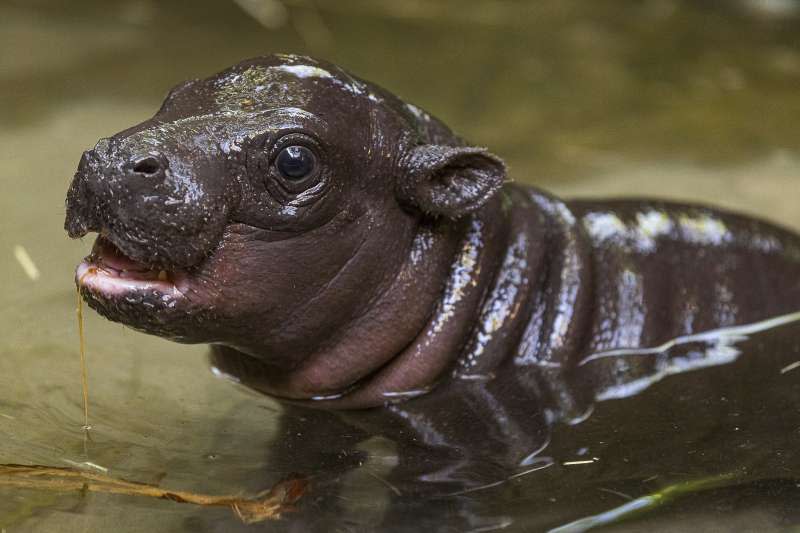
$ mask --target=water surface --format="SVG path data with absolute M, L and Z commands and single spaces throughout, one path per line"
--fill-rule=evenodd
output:
M 780 373 L 797 359 L 798 326 L 789 323 L 746 340 L 735 362 L 666 378 L 633 398 L 603 401 L 581 425 L 556 426 L 545 451 L 550 466 L 478 492 L 431 501 L 402 498 L 382 481 L 397 461 L 392 444 L 375 439 L 362 446 L 368 453 L 364 466 L 346 471 L 305 461 L 301 451 L 290 461 L 272 461 L 268 452 L 279 441 L 279 405 L 210 374 L 202 347 L 182 346 L 142 335 L 89 315 L 86 323 L 91 385 L 91 442 L 84 441 L 72 271 L 92 243 L 68 241 L 63 231 L 63 197 L 82 150 L 104 137 L 152 115 L 169 87 L 186 78 L 205 76 L 243 58 L 271 52 L 309 53 L 326 57 L 434 112 L 475 143 L 487 146 L 508 160 L 514 179 L 567 195 L 653 195 L 717 203 L 800 229 L 800 40 L 800 7 L 794 1 L 687 2 L 666 0 L 601 2 L 558 0 L 531 3 L 478 0 L 222 2 L 74 1 L 9 1 L 0 4 L 0 275 L 4 279 L 0 325 L 0 462 L 107 469 L 112 475 L 174 488 L 215 494 L 258 492 L 290 472 L 319 475 L 321 481 L 293 519 L 250 529 L 344 531 L 493 530 L 538 531 L 593 518 L 667 490 L 668 502 L 616 526 L 617 530 L 751 529 L 775 530 L 798 525 L 799 369 Z M 6 531 L 227 531 L 242 527 L 227 509 L 208 509 L 125 496 L 0 489 L 0 528 Z M 27 274 L 14 252 L 21 245 L 40 275 Z M 312 435 L 310 448 L 325 447 L 325 435 Z

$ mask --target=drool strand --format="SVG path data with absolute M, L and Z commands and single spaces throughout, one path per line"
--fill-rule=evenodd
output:
M 91 429 L 89 422 L 88 397 L 88 376 L 85 351 L 84 321 L 83 314 L 83 301 L 80 292 L 80 286 L 84 277 L 92 272 L 91 268 L 90 271 L 86 272 L 79 282 L 79 286 L 77 289 L 77 315 L 79 339 L 79 345 L 81 372 L 83 401 L 84 421 L 83 429 L 87 432 Z

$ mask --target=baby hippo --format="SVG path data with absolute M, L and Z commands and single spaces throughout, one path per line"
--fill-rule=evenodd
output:
M 625 349 L 655 347 L 678 337 L 765 320 L 800 308 L 800 239 L 792 233 L 760 221 L 705 207 L 646 200 L 563 201 L 535 188 L 513 184 L 502 161 L 486 149 L 470 145 L 429 114 L 331 64 L 305 57 L 278 55 L 247 60 L 206 79 L 191 80 L 172 89 L 156 116 L 99 142 L 84 154 L 66 197 L 66 230 L 72 238 L 99 233 L 91 254 L 77 267 L 76 282 L 85 301 L 103 316 L 136 329 L 180 342 L 211 344 L 216 369 L 264 393 L 299 405 L 348 410 L 384 406 L 391 413 L 436 394 L 470 388 L 525 409 L 525 398 L 535 397 L 561 414 L 574 414 L 608 382 L 653 371 L 653 362 L 619 365 L 600 377 L 575 371 L 586 357 Z

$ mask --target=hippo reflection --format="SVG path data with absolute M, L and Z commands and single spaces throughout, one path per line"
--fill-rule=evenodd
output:
M 66 228 L 71 238 L 98 232 L 93 252 L 78 268 L 76 278 L 82 296 L 101 315 L 145 332 L 182 342 L 211 344 L 214 368 L 248 386 L 297 406 L 346 411 L 348 447 L 367 434 L 383 434 L 399 444 L 404 458 L 436 450 L 435 460 L 410 462 L 405 470 L 445 491 L 457 491 L 507 472 L 535 468 L 554 421 L 581 421 L 598 395 L 625 395 L 625 385 L 663 372 L 663 360 L 652 358 L 605 358 L 603 364 L 579 364 L 592 355 L 659 345 L 700 332 L 754 323 L 794 311 L 800 302 L 800 240 L 794 234 L 764 222 L 705 207 L 646 200 L 563 201 L 537 189 L 513 184 L 502 161 L 483 148 L 471 146 L 426 112 L 330 64 L 305 57 L 278 55 L 245 61 L 207 79 L 190 81 L 175 87 L 154 117 L 102 141 L 84 154 L 67 196 Z M 496 472 L 475 472 L 474 457 L 488 457 Z

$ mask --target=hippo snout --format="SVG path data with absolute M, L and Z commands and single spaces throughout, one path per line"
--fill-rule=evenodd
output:
M 84 153 L 67 194 L 65 228 L 71 238 L 82 237 L 90 232 L 100 233 L 116 245 L 124 254 L 137 261 L 153 265 L 187 268 L 198 264 L 210 253 L 220 240 L 233 199 L 227 182 L 224 163 L 207 157 L 193 157 L 189 154 L 174 153 L 136 145 L 123 139 L 111 139 Z
M 136 187 L 137 178 L 164 179 L 170 163 L 163 154 L 157 152 L 135 155 L 118 165 L 106 165 L 96 149 L 84 151 L 69 190 L 67 200 L 67 216 L 65 228 L 72 239 L 82 237 L 91 231 L 100 232 L 104 229 L 102 212 L 106 206 L 100 201 L 108 194 L 113 195 L 116 189 Z M 118 195 L 122 198 L 129 196 L 131 191 L 117 190 Z M 116 176 L 120 183 L 114 184 L 105 176 Z M 155 185 L 151 181 L 150 186 Z

